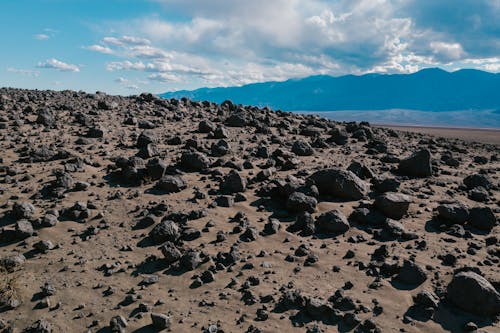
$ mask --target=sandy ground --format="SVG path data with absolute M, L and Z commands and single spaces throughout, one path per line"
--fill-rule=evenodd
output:
M 500 332 L 499 322 L 494 317 L 471 314 L 447 300 L 446 289 L 458 268 L 478 268 L 492 289 L 500 285 L 499 243 L 492 242 L 499 237 L 498 215 L 500 167 L 498 146 L 427 137 L 419 133 L 392 132 L 382 128 L 354 128 L 347 132 L 345 124 L 331 123 L 321 119 L 248 108 L 242 111 L 251 118 L 244 127 L 235 127 L 227 120 L 236 107 L 159 101 L 152 98 L 128 98 L 70 92 L 45 92 L 1 90 L 0 167 L 0 259 L 21 253 L 27 260 L 11 271 L 0 270 L 1 281 L 11 281 L 0 285 L 0 303 L 15 299 L 15 306 L 0 313 L 0 333 L 5 326 L 19 333 L 39 320 L 51 324 L 52 330 L 30 332 L 111 332 L 110 319 L 121 315 L 129 324 L 122 331 L 141 333 L 157 332 L 150 317 L 151 312 L 165 314 L 171 317 L 170 332 L 315 332 L 463 332 L 465 324 L 472 322 L 487 333 Z M 379 194 L 373 188 L 374 177 L 387 177 L 401 184 L 395 191 L 409 196 L 409 206 L 394 233 L 387 237 L 380 237 L 385 228 L 351 222 L 347 231 L 339 234 L 315 233 L 307 237 L 287 230 L 297 217 L 286 205 L 286 199 L 275 199 L 258 193 L 267 186 L 296 186 L 290 176 L 296 177 L 318 200 L 311 219 L 334 209 L 347 219 L 356 208 L 367 207 L 376 214 L 373 202 Z M 145 130 L 128 118 L 151 122 L 157 141 L 157 156 L 186 182 L 186 187 L 174 193 L 155 193 L 156 181 L 144 176 L 140 184 L 130 184 L 116 162 L 116 157 L 132 157 L 138 153 L 137 138 Z M 184 270 L 175 262 L 170 265 L 148 235 L 162 219 L 200 209 L 205 211 L 204 215 L 179 223 L 183 237 L 188 227 L 200 232 L 197 239 L 175 240 L 175 246 L 184 253 L 189 249 L 205 253 L 207 261 L 192 270 Z M 366 178 L 367 194 L 360 200 L 347 200 L 314 194 L 314 185 L 304 183 L 308 175 L 323 167 L 346 169 L 356 160 L 373 172 Z M 477 230 L 469 222 L 456 228 L 467 232 L 468 238 L 449 234 L 454 231 L 435 220 L 435 209 L 440 203 L 457 201 L 467 206 L 488 208 L 493 212 L 496 226 L 488 231 Z M 13 213 L 14 203 L 32 203 L 37 210 L 27 219 L 34 224 L 54 209 L 61 213 L 56 226 L 35 230 L 30 237 L 20 239 Z M 433 175 L 425 178 L 414 178 L 398 174 L 395 159 L 404 159 L 424 147 L 432 156 Z M 224 208 L 215 204 L 223 178 L 235 169 L 249 182 L 242 194 L 247 199 Z M 198 131 L 199 123 L 206 118 L 226 129 L 230 151 L 222 157 L 214 156 L 210 147 L 219 140 Z M 464 178 L 474 174 L 486 175 L 491 183 L 483 202 L 473 201 L 464 185 Z M 188 144 L 211 161 L 207 171 L 190 171 L 178 163 Z M 437 303 L 426 320 L 413 315 L 414 297 L 424 289 L 436 295 Z M 47 196 L 42 189 L 57 185 L 55 171 L 65 169 L 74 182 L 84 182 L 89 186 L 84 189 L 68 186 L 59 197 Z M 426 276 L 425 282 L 408 285 L 398 279 L 403 260 L 412 260 Z M 388 254 L 383 263 L 396 270 L 383 276 L 372 261 L 374 251 L 386 245 Z M 63 213 L 77 202 L 87 203 L 89 216 L 82 219 L 69 218 Z M 278 310 L 286 291 L 297 291 L 304 300 L 283 311 Z M 66 152 L 43 161 L 32 162 L 42 144 Z M 240 256 L 234 263 L 220 267 L 217 257 L 228 252 L 236 244 Z M 296 155 L 290 152 L 298 139 L 314 145 L 310 156 Z M 351 305 L 349 309 L 338 308 L 328 299 L 336 293 L 343 293 L 342 299 Z M 39 110 L 51 110 L 55 123 L 49 126 L 38 120 Z M 214 282 L 207 281 L 195 288 L 190 284 L 207 271 L 214 272 Z M 278 220 L 280 228 L 274 235 L 261 233 L 272 218 Z M 247 223 L 258 231 L 255 241 L 243 241 Z M 36 244 L 42 240 L 52 242 L 56 247 L 47 251 L 36 250 Z M 331 141 L 336 129 L 345 132 L 346 142 L 337 144 Z M 153 225 L 138 227 L 138 222 L 154 211 Z M 40 293 L 47 282 L 56 289 L 52 295 Z M 441 259 L 443 255 L 452 255 L 457 261 L 450 266 Z M 89 136 L 89 129 L 104 128 L 102 135 Z M 458 167 L 445 164 L 446 156 L 456 158 Z M 269 150 L 268 158 L 256 153 L 263 145 Z M 360 328 L 371 319 L 378 330 Z M 357 326 L 350 328 L 348 319 L 355 315 Z M 150 284 L 143 283 L 151 274 L 158 278 Z M 267 178 L 256 177 L 263 170 L 271 171 Z M 76 170 L 70 167 L 76 159 L 83 163 Z M 285 161 L 294 164 L 290 169 L 279 166 Z M 305 245 L 307 254 L 303 256 L 296 250 Z M 238 223 L 233 218 L 238 214 L 245 216 Z M 244 298 L 253 296 L 253 302 L 246 304 Z M 308 257 L 318 260 L 306 265 Z M 225 239 L 216 241 L 220 233 Z M 241 223 L 242 230 L 234 229 Z
M 454 138 L 470 142 L 476 142 L 500 145 L 500 129 L 484 129 L 462 128 L 429 127 L 409 126 L 383 125 L 374 125 L 376 126 L 385 128 L 389 128 L 400 131 L 408 132 L 426 134 L 446 138 Z

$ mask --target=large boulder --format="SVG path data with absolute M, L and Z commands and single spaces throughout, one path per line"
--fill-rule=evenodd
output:
M 292 152 L 299 156 L 308 156 L 313 155 L 314 151 L 310 144 L 307 142 L 302 140 L 298 140 L 293 143 L 292 148 Z
M 176 193 L 186 189 L 187 185 L 185 181 L 180 176 L 176 176 L 166 175 L 168 176 L 163 176 L 158 182 L 156 185 L 157 189 L 158 189 L 163 192 L 168 193 Z
M 493 316 L 500 313 L 500 294 L 485 278 L 471 271 L 467 271 L 456 274 L 447 288 L 447 296 L 448 300 L 458 307 L 466 311 L 482 316 Z
M 390 218 L 398 220 L 405 216 L 409 208 L 409 206 L 412 201 L 409 196 L 404 194 L 391 192 L 387 192 L 377 197 L 375 201 L 375 207 L 386 216 Z
M 336 210 L 332 210 L 324 213 L 317 217 L 315 222 L 316 230 L 320 233 L 332 234 L 344 233 L 348 231 L 350 227 L 350 225 L 347 219 L 340 211 Z
M 423 178 L 432 176 L 431 154 L 429 150 L 423 149 L 414 153 L 409 157 L 400 161 L 399 164 L 399 172 L 404 175 L 414 177 L 418 177 Z
M 325 169 L 316 172 L 309 177 L 308 179 L 316 184 L 321 195 L 331 195 L 340 198 L 350 200 L 360 200 L 369 192 L 369 184 L 363 181 L 353 173 L 350 171 L 346 171 L 338 169 Z
M 233 169 L 230 173 L 225 176 L 224 181 L 221 183 L 220 187 L 223 192 L 231 194 L 234 193 L 238 193 L 243 192 L 246 190 L 247 182 L 246 178 L 241 175 L 241 174 L 234 170 Z
M 397 276 L 397 280 L 405 284 L 412 285 L 419 285 L 423 283 L 427 279 L 427 275 L 423 269 L 414 262 L 409 260 L 405 260 Z
M 438 219 L 446 223 L 453 224 L 458 224 L 462 225 L 468 220 L 469 216 L 469 211 L 467 207 L 463 204 L 459 202 L 455 203 L 445 204 L 440 204 L 436 209 Z
M 202 153 L 195 151 L 187 151 L 182 154 L 180 163 L 182 167 L 188 170 L 195 171 L 201 171 L 210 168 L 210 161 L 206 155 Z
M 463 181 L 465 186 L 470 190 L 475 188 L 480 187 L 487 189 L 489 189 L 493 186 L 490 180 L 487 176 L 480 174 L 474 174 L 466 177 L 465 177 Z
M 490 231 L 497 224 L 497 220 L 494 213 L 490 207 L 475 207 L 470 210 L 469 219 L 469 223 L 476 228 L 482 230 L 486 231 Z
M 180 236 L 180 231 L 178 225 L 174 222 L 170 220 L 163 220 L 157 225 L 152 229 L 149 235 L 155 242 L 159 243 L 168 242 L 166 241 L 174 242 L 178 240 Z

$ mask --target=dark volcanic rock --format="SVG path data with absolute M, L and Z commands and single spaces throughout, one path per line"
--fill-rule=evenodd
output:
M 441 220 L 451 224 L 464 224 L 468 220 L 469 216 L 469 210 L 464 204 L 460 203 L 455 203 L 451 204 L 442 204 L 437 207 L 437 217 Z
M 399 164 L 399 171 L 401 174 L 413 177 L 428 177 L 432 176 L 431 154 L 429 150 L 424 149 L 414 153 L 409 157 L 400 161 Z
M 482 316 L 490 316 L 500 314 L 500 294 L 485 278 L 473 272 L 469 271 L 467 272 L 461 272 L 455 275 L 447 288 L 447 298 L 458 307 L 466 311 Z
M 296 213 L 307 212 L 312 213 L 316 210 L 317 201 L 314 197 L 308 196 L 303 193 L 299 192 L 293 192 L 289 197 L 286 205 L 289 212 Z
M 246 178 L 242 176 L 238 171 L 232 170 L 229 174 L 225 176 L 224 180 L 221 184 L 221 190 L 222 192 L 231 194 L 232 193 L 238 193 L 243 192 L 246 190 L 247 182 Z
M 310 180 L 315 183 L 318 188 L 321 195 L 329 195 L 343 199 L 354 200 L 360 200 L 368 193 L 369 185 L 363 181 L 353 173 L 350 171 L 345 171 L 338 169 L 325 169 L 316 172 L 309 177 Z
M 186 182 L 179 176 L 165 176 L 160 179 L 156 185 L 156 188 L 163 192 L 168 193 L 174 193 L 179 192 L 185 189 L 187 186 Z
M 187 151 L 182 154 L 180 164 L 181 162 L 181 166 L 188 170 L 195 171 L 201 171 L 210 168 L 210 161 L 206 155 L 202 153 L 193 151 Z
M 344 233 L 349 230 L 350 226 L 346 218 L 339 210 L 333 210 L 328 212 L 324 213 L 317 217 L 315 223 L 317 231 L 321 233 L 331 233 L 335 234 L 340 233 Z
M 174 222 L 170 220 L 163 220 L 157 225 L 152 229 L 149 235 L 155 242 L 159 243 L 168 242 L 166 241 L 175 242 L 180 236 L 180 231 L 178 225 Z
M 405 216 L 409 208 L 409 206 L 412 201 L 410 197 L 406 195 L 399 193 L 387 192 L 377 197 L 375 201 L 375 207 L 380 211 L 386 216 L 390 218 L 398 220 Z

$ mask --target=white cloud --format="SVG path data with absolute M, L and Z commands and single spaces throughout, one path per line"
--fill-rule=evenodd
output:
M 149 39 L 138 37 L 130 36 L 124 35 L 126 36 L 118 37 L 107 37 L 103 38 L 103 43 L 104 43 L 116 46 L 135 45 L 149 45 L 150 43 Z
M 465 53 L 462 47 L 459 43 L 436 42 L 430 42 L 430 48 L 432 49 L 433 53 L 437 55 L 437 56 L 445 61 L 451 61 L 460 59 Z
M 7 68 L 8 73 L 9 72 L 19 74 L 24 76 L 37 77 L 40 75 L 40 72 L 31 70 L 14 68 L 12 67 Z
M 184 19 L 170 20 L 156 14 L 114 23 L 107 27 L 115 36 L 104 37 L 98 44 L 108 47 L 119 60 L 106 64 L 109 71 L 138 71 L 148 73 L 148 80 L 169 83 L 175 81 L 211 85 L 229 85 L 271 80 L 280 80 L 317 74 L 339 75 L 349 73 L 360 74 L 374 71 L 389 73 L 410 73 L 429 66 L 443 66 L 451 68 L 469 58 L 473 59 L 469 41 L 486 36 L 482 44 L 487 50 L 495 49 L 499 55 L 500 38 L 486 35 L 499 28 L 499 6 L 491 6 L 492 0 L 464 0 L 464 5 L 471 13 L 469 18 L 453 0 L 442 0 L 443 6 L 437 5 L 435 1 L 399 0 L 231 0 L 154 0 L 166 11 Z M 461 38 L 460 33 L 466 33 L 463 22 L 469 22 L 475 38 Z M 497 68 L 496 61 L 474 65 L 478 68 L 493 70 Z M 494 17 L 498 19 L 485 21 L 478 12 L 489 8 L 488 18 Z M 449 11 L 450 15 L 436 15 L 432 13 Z
M 96 44 L 95 44 L 88 47 L 86 48 L 88 49 L 92 51 L 93 51 L 105 54 L 112 54 L 114 53 L 112 49 L 108 47 Z
M 51 58 L 44 62 L 42 62 L 38 63 L 37 67 L 39 68 L 54 69 L 64 72 L 79 72 L 80 70 L 79 66 L 73 64 L 69 64 L 61 61 L 54 58 Z
M 50 36 L 46 34 L 35 34 L 33 37 L 38 40 L 46 40 L 50 38 Z
M 132 70 L 144 70 L 146 69 L 146 65 L 142 62 L 140 61 L 136 62 L 132 62 L 128 60 L 124 61 L 112 62 L 108 64 L 107 63 L 106 69 L 109 71 L 113 71 Z
M 180 81 L 180 77 L 176 75 L 167 73 L 156 73 L 148 76 L 149 79 L 155 81 L 163 82 L 164 83 L 169 82 L 175 82 Z

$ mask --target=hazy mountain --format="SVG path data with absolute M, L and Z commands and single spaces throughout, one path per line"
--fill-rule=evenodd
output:
M 300 79 L 294 79 L 283 82 L 271 82 L 251 84 L 239 87 L 215 88 L 204 88 L 191 91 L 181 91 L 165 93 L 159 96 L 166 98 L 176 98 L 187 97 L 191 99 L 200 101 L 207 100 L 220 103 L 228 99 L 236 103 L 248 105 L 269 106 L 275 109 L 323 111 L 330 110 L 363 110 L 408 109 L 430 111 L 469 110 L 470 109 L 500 109 L 500 75 L 476 70 L 462 70 L 451 72 L 433 68 L 424 70 L 411 74 L 368 74 L 360 76 L 348 75 L 339 77 L 323 76 L 316 76 Z

